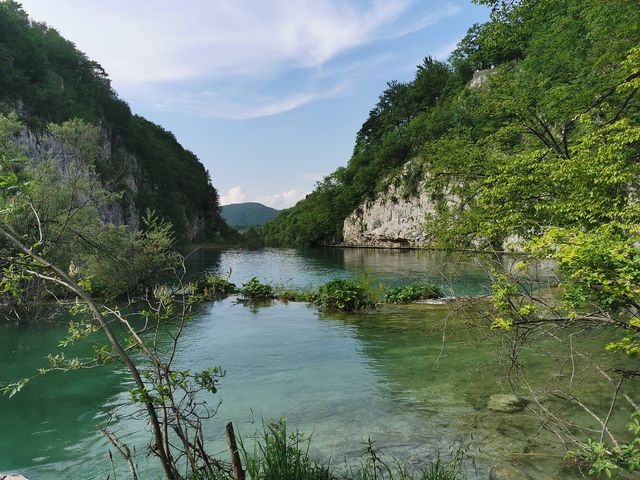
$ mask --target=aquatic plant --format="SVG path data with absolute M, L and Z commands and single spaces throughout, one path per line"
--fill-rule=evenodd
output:
M 434 284 L 424 283 L 418 283 L 400 287 L 395 287 L 388 290 L 385 296 L 385 303 L 391 303 L 395 304 L 408 303 L 413 301 L 439 298 L 443 297 L 443 293 L 440 287 Z
M 300 290 L 281 287 L 275 289 L 275 295 L 278 300 L 285 302 L 293 301 L 294 302 L 299 302 L 314 303 L 317 299 L 317 294 L 314 290 L 306 289 Z
M 321 308 L 326 310 L 347 311 L 356 311 L 374 307 L 376 303 L 375 299 L 370 290 L 361 284 L 354 281 L 341 279 L 334 279 L 320 286 L 317 295 L 316 304 Z
M 206 298 L 212 298 L 235 293 L 238 291 L 237 286 L 222 276 L 209 273 L 205 275 L 205 278 L 201 281 L 196 283 L 195 289 L 196 293 L 203 295 Z
M 340 469 L 314 461 L 308 455 L 312 438 L 299 431 L 288 432 L 285 417 L 278 420 L 264 422 L 262 431 L 257 434 L 253 448 L 249 450 L 242 439 L 239 439 L 239 448 L 248 476 L 254 480 L 464 480 L 465 476 L 462 469 L 462 457 L 459 451 L 450 461 L 443 461 L 438 454 L 435 461 L 414 472 L 410 470 L 395 459 L 388 462 L 383 459 L 381 453 L 374 447 L 374 442 L 369 439 L 365 448 L 362 459 L 358 465 L 346 465 Z
M 248 282 L 244 284 L 240 290 L 240 292 L 244 298 L 251 299 L 270 299 L 275 298 L 275 294 L 274 289 L 271 285 L 261 283 L 256 277 L 252 277 Z
M 285 419 L 281 417 L 280 421 L 269 421 L 263 424 L 263 429 L 254 445 L 252 453 L 247 450 L 242 439 L 240 443 L 240 449 L 248 475 L 254 480 L 330 480 L 336 478 L 332 473 L 330 467 L 322 465 L 310 459 L 308 453 L 311 439 L 298 430 L 288 433 Z

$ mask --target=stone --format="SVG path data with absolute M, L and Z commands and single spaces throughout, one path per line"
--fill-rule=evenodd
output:
M 530 480 L 532 477 L 512 467 L 504 465 L 492 467 L 489 473 L 489 480 Z
M 490 396 L 487 404 L 487 408 L 494 411 L 509 413 L 513 413 L 522 410 L 525 406 L 527 402 L 513 394 L 495 394 Z
M 417 158 L 409 162 L 398 177 L 394 179 L 388 179 L 388 184 L 384 191 L 378 194 L 374 200 L 364 202 L 345 219 L 343 226 L 343 242 L 347 246 L 391 248 L 419 248 L 427 245 L 427 239 L 424 234 L 424 226 L 426 214 L 435 212 L 435 205 L 430 191 L 425 187 L 426 179 L 421 180 L 415 190 L 416 194 L 408 196 L 404 195 L 406 177 L 414 164 L 421 161 Z

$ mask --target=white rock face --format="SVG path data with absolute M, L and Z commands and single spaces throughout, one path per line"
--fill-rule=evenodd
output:
M 418 187 L 418 195 L 406 199 L 402 197 L 401 188 L 391 184 L 383 195 L 379 195 L 373 202 L 365 202 L 358 209 L 345 219 L 343 226 L 343 240 L 345 244 L 350 246 L 396 248 L 418 247 L 425 246 L 426 240 L 423 230 L 426 214 L 434 212 L 434 204 L 430 194 L 421 183 Z
M 491 69 L 479 70 L 475 71 L 471 80 L 468 84 L 469 88 L 481 88 L 489 80 L 491 76 L 496 70 L 492 68 Z
M 372 201 L 366 201 L 346 218 L 343 224 L 343 245 L 350 246 L 388 248 L 418 248 L 428 246 L 428 242 L 424 229 L 426 215 L 434 212 L 435 205 L 425 180 L 419 181 L 416 194 L 404 199 L 402 193 L 403 188 L 401 184 L 405 181 L 406 174 L 419 159 L 413 159 L 406 164 L 403 171 L 395 181 L 389 181 L 389 187 Z M 469 83 L 469 88 L 481 88 L 485 85 L 496 70 L 492 68 L 475 72 L 472 79 Z M 509 245 L 520 239 L 515 237 L 507 239 L 503 246 L 503 250 L 510 250 Z M 459 200 L 451 196 L 447 196 L 446 200 L 449 205 L 455 204 Z

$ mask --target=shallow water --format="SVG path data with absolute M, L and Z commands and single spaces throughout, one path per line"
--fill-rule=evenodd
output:
M 230 298 L 207 305 L 184 332 L 177 362 L 183 368 L 201 369 L 221 365 L 226 371 L 219 393 L 208 400 L 213 405 L 222 400 L 217 416 L 207 424 L 206 433 L 212 449 L 226 457 L 222 426 L 230 419 L 243 435 L 252 435 L 263 419 L 287 416 L 289 426 L 313 434 L 313 455 L 339 464 L 345 457 L 353 462 L 364 451 L 364 442 L 370 437 L 387 457 L 419 465 L 464 446 L 468 452 L 467 468 L 471 478 L 485 478 L 490 465 L 505 461 L 538 478 L 578 478 L 573 471 L 558 473 L 559 460 L 545 455 L 557 453 L 557 445 L 549 444 L 550 436 L 538 431 L 538 419 L 525 412 L 513 414 L 489 413 L 485 407 L 488 394 L 510 392 L 496 351 L 501 337 L 489 334 L 487 330 L 468 328 L 449 315 L 453 306 L 388 306 L 380 311 L 358 314 L 326 314 L 300 303 L 247 306 Z M 127 376 L 122 372 L 106 369 L 49 375 L 32 383 L 12 399 L 0 398 L 0 471 L 21 470 L 33 479 L 84 478 L 106 478 L 112 472 L 105 442 L 95 429 L 96 423 L 106 421 L 108 411 L 115 405 L 127 403 Z M 487 286 L 485 272 L 469 263 L 455 263 L 440 254 L 421 255 L 417 252 L 324 249 L 304 252 L 271 249 L 250 252 L 202 250 L 190 258 L 191 268 L 231 273 L 232 282 L 241 283 L 253 276 L 291 286 L 315 286 L 335 276 L 351 277 L 362 273 L 387 284 L 400 284 L 418 280 L 438 280 L 456 294 L 480 294 Z M 0 382 L 7 382 L 30 374 L 42 365 L 64 333 L 63 325 L 37 323 L 24 327 L 0 326 Z M 534 380 L 564 375 L 552 356 L 560 348 L 547 341 L 544 354 L 526 353 Z M 144 445 L 144 426 L 127 420 L 113 426 L 131 444 Z M 155 478 L 152 467 L 145 467 L 144 450 L 137 451 L 146 478 Z M 579 372 L 583 391 L 586 383 L 599 381 L 591 374 Z M 606 406 L 607 398 L 595 391 L 592 399 Z M 75 355 L 89 350 L 89 345 L 75 346 Z

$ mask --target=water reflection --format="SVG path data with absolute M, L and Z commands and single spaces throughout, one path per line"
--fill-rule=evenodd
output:
M 393 250 L 338 248 L 319 248 L 300 250 L 289 249 L 229 250 L 223 251 L 205 248 L 194 253 L 188 260 L 190 270 L 198 270 L 203 267 L 216 274 L 229 275 L 232 282 L 241 285 L 256 276 L 263 282 L 295 288 L 314 288 L 334 278 L 353 278 L 357 276 L 367 276 L 372 281 L 394 286 L 417 282 L 434 282 L 440 284 L 450 295 L 486 294 L 488 283 L 487 273 L 480 265 L 477 258 L 446 254 L 441 252 L 425 252 L 413 250 Z
M 227 372 L 219 394 L 210 398 L 211 405 L 223 401 L 218 417 L 206 427 L 214 451 L 226 451 L 222 435 L 224 423 L 232 419 L 242 433 L 252 433 L 261 419 L 287 415 L 291 426 L 315 434 L 315 452 L 319 457 L 358 458 L 369 435 L 389 454 L 421 463 L 455 447 L 467 436 L 483 397 L 503 387 L 498 376 L 493 375 L 495 345 L 473 343 L 476 332 L 460 329 L 448 332 L 446 348 L 442 348 L 442 326 L 448 307 L 389 307 L 380 312 L 351 315 L 325 315 L 304 304 L 245 305 L 232 298 L 200 307 L 197 318 L 185 330 L 178 358 L 180 367 L 198 369 L 221 365 Z M 110 407 L 128 401 L 126 376 L 107 368 L 93 371 L 48 376 L 39 380 L 12 399 L 0 398 L 0 431 L 11 433 L 0 437 L 0 470 L 21 469 L 38 479 L 95 478 L 98 471 L 108 474 L 110 467 L 104 442 L 95 431 L 95 425 Z M 364 274 L 391 285 L 436 279 L 458 295 L 482 293 L 487 285 L 486 273 L 469 259 L 457 260 L 435 253 L 347 249 L 316 249 L 305 251 L 267 249 L 256 251 L 200 249 L 187 258 L 189 271 L 231 272 L 231 280 L 240 285 L 255 275 L 263 281 L 312 288 L 336 276 L 346 278 Z M 0 338 L 0 381 L 7 382 L 30 374 L 44 363 L 64 334 L 63 325 L 37 324 L 25 328 L 3 325 Z M 145 427 L 129 421 L 116 425 L 121 436 L 143 449 Z M 479 426 L 475 432 L 498 444 L 492 430 Z M 91 351 L 91 344 L 75 345 L 76 354 Z

